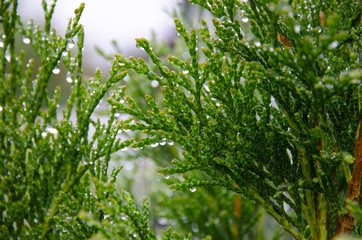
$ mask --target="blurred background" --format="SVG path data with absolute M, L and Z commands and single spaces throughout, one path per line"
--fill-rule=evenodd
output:
M 68 19 L 74 16 L 74 9 L 78 8 L 81 3 L 85 2 L 85 8 L 80 21 L 85 30 L 84 61 L 84 66 L 87 74 L 92 75 L 96 67 L 108 72 L 110 63 L 97 53 L 95 49 L 96 46 L 110 54 L 115 52 L 111 43 L 113 40 L 117 42 L 123 54 L 127 56 L 143 56 L 143 52 L 136 48 L 135 38 L 145 38 L 150 39 L 153 33 L 156 37 L 158 41 L 164 41 L 171 45 L 176 34 L 173 20 L 177 7 L 184 4 L 184 0 L 176 0 L 172 1 L 168 0 L 107 0 L 103 1 L 95 0 L 62 0 L 57 2 L 52 23 L 57 32 L 61 34 L 65 32 Z M 35 24 L 42 24 L 44 21 L 44 13 L 42 7 L 41 0 L 20 0 L 18 8 L 24 23 L 33 18 Z

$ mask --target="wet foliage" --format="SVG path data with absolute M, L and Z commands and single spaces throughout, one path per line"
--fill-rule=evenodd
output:
M 165 182 L 178 193 L 155 192 L 151 198 L 160 203 L 160 216 L 174 225 L 181 235 L 170 229 L 163 234 L 164 239 L 192 239 L 192 232 L 196 239 L 244 239 L 257 237 L 254 228 L 261 220 L 262 213 L 255 205 L 259 206 L 278 222 L 283 229 L 296 239 L 330 239 L 342 232 L 359 236 L 361 215 L 359 200 L 362 165 L 361 96 L 361 1 L 281 1 L 191 0 L 213 16 L 212 21 L 201 20 L 199 28 L 187 28 L 179 18 L 174 19 L 179 41 L 186 53 L 180 54 L 172 50 L 162 54 L 145 39 L 137 39 L 137 46 L 149 54 L 149 60 L 127 58 L 120 54 L 115 54 L 108 78 L 104 81 L 99 69 L 91 79 L 84 79 L 82 70 L 83 28 L 79 21 L 84 5 L 75 10 L 75 17 L 70 19 L 64 37 L 51 28 L 51 20 L 56 4 L 42 1 L 45 17 L 45 26 L 24 25 L 17 12 L 17 1 L 1 0 L 0 72 L 0 239 L 157 239 L 156 229 L 150 223 L 149 201 L 145 198 L 138 204 L 129 192 L 117 189 L 116 182 L 123 166 L 110 169 L 109 163 L 119 150 L 142 149 L 163 147 L 162 161 L 154 155 L 155 162 L 164 167 L 158 171 L 166 177 Z M 59 106 L 60 88 L 48 93 L 47 87 L 52 76 L 60 73 L 60 65 L 65 66 L 71 91 L 65 107 Z M 25 60 L 25 53 L 15 44 L 18 37 L 33 48 L 41 65 L 37 67 L 33 59 Z M 95 110 L 107 96 L 108 119 L 104 124 L 96 117 Z M 146 80 L 159 92 L 153 90 L 141 99 L 136 98 L 142 93 L 136 85 L 144 85 Z M 131 76 L 131 83 L 124 84 L 125 77 Z M 276 230 L 273 240 L 282 235 Z M 119 120 L 120 115 L 129 117 Z
M 137 39 L 137 46 L 146 51 L 157 70 L 153 70 L 143 59 L 126 58 L 117 54 L 113 62 L 118 62 L 122 71 L 131 69 L 140 75 L 144 75 L 151 81 L 157 81 L 162 88 L 163 100 L 158 102 L 149 95 L 144 96 L 149 110 L 141 110 L 131 97 L 117 91 L 108 101 L 118 111 L 135 116 L 135 123 L 125 124 L 124 128 L 143 132 L 145 137 L 135 140 L 131 147 L 138 148 L 166 141 L 175 142 L 183 148 L 182 159 L 171 161 L 172 165 L 159 171 L 164 175 L 183 174 L 193 171 L 202 171 L 207 177 L 200 178 L 187 177 L 184 182 L 170 185 L 171 189 L 193 189 L 206 186 L 222 187 L 248 197 L 256 202 L 278 221 L 280 225 L 296 239 L 328 239 L 341 232 L 341 220 L 349 213 L 344 210 L 348 187 L 354 181 L 351 176 L 354 151 L 359 134 L 358 129 L 361 117 L 360 102 L 361 65 L 360 61 L 361 51 L 361 4 L 357 1 L 338 2 L 304 1 L 250 1 L 246 2 L 232 1 L 190 1 L 208 10 L 214 16 L 212 22 L 215 33 L 210 32 L 207 21 L 202 20 L 198 29 L 187 29 L 179 19 L 175 19 L 176 29 L 188 50 L 189 57 L 168 56 L 169 65 L 164 65 L 146 39 Z M 357 223 L 354 227 L 356 235 L 359 228 Z M 247 36 L 249 30 L 252 34 Z

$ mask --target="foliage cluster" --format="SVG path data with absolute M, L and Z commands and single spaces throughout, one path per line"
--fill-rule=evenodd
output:
M 155 194 L 155 199 L 163 204 L 160 208 L 170 208 L 162 214 L 164 218 L 177 221 L 180 230 L 196 233 L 196 237 L 239 239 L 255 236 L 251 229 L 262 215 L 253 212 L 253 202 L 242 200 L 242 196 L 254 201 L 279 223 L 282 228 L 296 239 L 330 239 L 341 233 L 360 235 L 360 222 L 359 197 L 362 172 L 361 60 L 361 2 L 356 0 L 338 1 L 283 1 L 191 0 L 213 15 L 212 25 L 203 19 L 198 29 L 187 29 L 180 19 L 175 19 L 176 28 L 188 54 L 179 54 L 175 51 L 165 59 L 146 39 L 137 39 L 137 45 L 149 55 L 151 62 L 115 54 L 109 76 L 103 84 L 100 70 L 88 81 L 84 81 L 82 69 L 83 28 L 78 22 L 85 5 L 75 11 L 75 17 L 69 21 L 65 36 L 60 36 L 50 25 L 56 2 L 48 4 L 43 0 L 45 19 L 44 29 L 31 23 L 24 27 L 17 12 L 17 1 L 0 1 L 2 28 L 0 66 L 0 219 L 0 238 L 85 239 L 95 236 L 111 239 L 156 239 L 155 231 L 149 220 L 149 203 L 145 198 L 139 206 L 127 191 L 116 189 L 116 178 L 122 167 L 108 169 L 112 154 L 122 150 L 162 146 L 166 156 L 173 156 L 172 166 L 163 167 L 159 172 L 167 177 L 182 174 L 183 178 L 166 179 L 172 189 L 185 190 L 173 203 L 163 192 Z M 59 111 L 59 88 L 53 93 L 47 92 L 46 88 L 52 75 L 58 73 L 60 63 L 68 70 L 67 78 L 73 87 L 63 112 Z M 161 86 L 161 93 L 146 94 L 143 100 L 138 99 L 139 92 L 128 92 L 122 81 L 128 75 L 140 84 L 146 79 Z M 16 49 L 15 41 L 19 36 L 35 50 L 41 65 L 36 69 L 33 60 L 25 61 L 24 52 Z M 107 99 L 110 109 L 107 124 L 94 117 L 94 111 L 110 89 L 110 95 Z M 191 239 L 191 234 L 185 237 L 170 230 L 164 234 L 166 239 Z M 185 203 L 196 197 L 206 207 L 193 207 Z M 132 116 L 119 121 L 119 114 Z M 126 140 L 121 141 L 129 130 L 133 131 Z M 155 162 L 165 165 L 155 155 Z M 178 212 L 175 204 L 182 204 Z

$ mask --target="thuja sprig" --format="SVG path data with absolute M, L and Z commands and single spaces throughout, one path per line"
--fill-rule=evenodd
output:
M 122 105 L 113 99 L 108 100 L 119 111 L 130 113 L 134 111 L 137 118 L 141 123 L 131 126 L 131 130 L 142 130 L 156 139 L 166 138 L 179 143 L 185 149 L 183 162 L 173 162 L 174 166 L 160 171 L 166 174 L 183 173 L 196 169 L 206 172 L 213 180 L 209 181 L 187 178 L 185 182 L 172 187 L 177 188 L 189 188 L 195 186 L 209 185 L 222 186 L 255 200 L 289 232 L 297 239 L 325 239 L 339 232 L 340 227 L 335 228 L 339 210 L 343 207 L 340 203 L 343 197 L 338 191 L 346 192 L 346 188 L 336 179 L 348 178 L 353 186 L 355 182 L 339 156 L 343 153 L 353 153 L 356 131 L 360 118 L 360 64 L 357 56 L 361 55 L 359 37 L 361 26 L 354 21 L 338 24 L 348 13 L 355 19 L 360 18 L 360 4 L 356 2 L 312 5 L 310 1 L 288 4 L 284 1 L 250 1 L 242 3 L 235 1 L 191 1 L 209 10 L 214 16 L 215 35 L 211 36 L 205 20 L 199 30 L 202 41 L 197 40 L 197 32 L 193 29 L 187 30 L 179 20 L 175 19 L 176 29 L 184 41 L 190 55 L 189 59 L 182 59 L 172 56 L 168 58 L 172 68 L 164 67 L 145 39 L 137 39 L 137 45 L 146 51 L 157 70 L 144 66 L 143 60 L 127 59 L 116 56 L 123 70 L 132 69 L 162 85 L 163 103 L 156 103 L 151 97 L 145 96 L 150 110 L 144 111 Z M 246 36 L 243 22 L 249 22 L 253 36 Z M 151 143 L 140 140 L 133 147 L 143 146 Z M 288 205 L 294 212 L 286 211 L 284 204 Z M 202 55 L 206 62 L 200 62 Z M 197 47 L 202 47 L 201 53 Z
M 123 204 L 121 209 L 114 207 L 113 211 L 123 211 L 132 217 L 124 222 L 125 226 L 133 223 L 135 228 L 123 227 L 126 235 L 131 233 L 146 239 L 153 235 L 152 231 L 146 227 L 148 219 L 148 205 L 144 200 L 142 210 L 138 211 L 130 195 L 124 192 L 122 198 L 117 198 L 116 202 L 109 197 L 114 193 L 114 186 L 119 169 L 114 170 L 112 174 L 108 176 L 108 164 L 113 153 L 134 143 L 132 139 L 121 142 L 119 134 L 133 119 L 118 121 L 115 109 L 111 110 L 107 123 L 103 124 L 94 115 L 95 110 L 111 87 L 127 75 L 127 71 L 120 71 L 119 63 L 115 61 L 111 68 L 109 77 L 102 84 L 102 73 L 98 70 L 88 82 L 84 81 L 82 66 L 82 53 L 84 37 L 84 30 L 79 20 L 84 8 L 84 3 L 75 11 L 75 17 L 69 20 L 67 29 L 64 36 L 57 34 L 50 24 L 56 1 L 48 5 L 46 1 L 42 2 L 45 13 L 45 27 L 35 26 L 31 20 L 27 26 L 23 25 L 17 13 L 17 1 L 1 1 L 2 32 L 1 36 L 0 77 L 0 155 L 2 160 L 0 164 L 0 226 L 0 239 L 20 238 L 63 239 L 87 239 L 98 231 L 104 231 L 105 227 L 91 226 L 77 215 L 82 210 L 94 215 L 98 221 L 104 221 L 104 211 L 101 207 L 97 209 L 97 204 L 110 206 L 114 203 Z M 51 77 L 59 73 L 61 64 L 65 65 L 67 80 L 71 85 L 71 92 L 61 115 L 60 96 L 60 87 L 49 93 L 47 87 Z M 35 51 L 41 65 L 36 69 L 33 58 L 26 63 L 24 51 L 18 51 L 15 47 L 15 40 L 18 36 L 23 37 L 24 44 L 30 44 Z M 96 192 L 93 191 L 91 179 L 94 183 Z M 105 197 L 103 190 L 107 190 Z
M 113 238 L 121 239 L 125 237 L 129 239 L 156 239 L 148 224 L 148 211 L 149 205 L 148 200 L 144 198 L 141 204 L 141 210 L 139 210 L 132 196 L 123 190 L 120 194 L 115 188 L 116 176 L 122 168 L 122 166 L 117 169 L 113 170 L 107 182 L 103 182 L 96 178 L 92 178 L 95 185 L 95 191 L 97 211 L 93 216 L 90 212 L 82 211 L 80 217 L 85 220 L 100 231 L 95 236 L 107 239 L 115 239 Z
M 245 87 L 239 83 L 233 83 L 232 79 L 235 73 L 241 75 L 238 71 L 228 73 L 228 68 L 223 66 L 228 64 L 229 60 L 215 53 L 210 56 L 210 62 L 200 64 L 194 60 L 190 60 L 195 73 L 190 73 L 188 77 L 189 81 L 193 87 L 190 92 L 196 93 L 188 98 L 183 90 L 174 83 L 180 74 L 175 73 L 178 69 L 167 71 L 160 65 L 160 61 L 151 56 L 152 60 L 159 69 L 162 75 L 169 84 L 163 88 L 165 103 L 170 109 L 168 116 L 159 111 L 137 112 L 141 119 L 151 119 L 150 123 L 158 133 L 169 132 L 172 140 L 179 142 L 185 149 L 190 156 L 186 161 L 191 167 L 184 169 L 177 168 L 173 172 L 185 171 L 196 169 L 203 170 L 213 177 L 214 182 L 191 180 L 187 183 L 174 186 L 178 188 L 189 188 L 194 186 L 211 185 L 225 186 L 235 191 L 243 192 L 254 198 L 260 203 L 267 207 L 267 210 L 283 221 L 283 217 L 278 214 L 251 186 L 247 189 L 243 178 L 249 179 L 252 183 L 261 184 L 257 183 L 258 175 L 268 175 L 254 161 L 246 159 L 241 161 L 239 166 L 232 160 L 235 156 L 241 158 L 241 151 L 247 152 L 251 148 L 250 144 L 243 144 L 238 138 L 243 137 L 236 133 L 238 121 L 244 121 L 248 123 L 257 123 L 256 117 L 257 113 L 253 108 L 259 103 L 253 93 L 257 84 L 252 81 L 245 83 Z M 229 90 L 233 86 L 239 90 L 241 101 L 247 104 L 243 109 L 238 109 L 245 118 L 239 120 L 233 105 L 233 96 Z M 141 39 L 137 42 L 152 56 L 152 51 L 145 40 Z M 211 74 L 220 81 L 211 81 L 207 83 L 209 92 L 205 87 L 200 87 Z M 245 176 L 239 175 L 240 168 L 246 168 Z M 289 231 L 294 231 L 285 220 L 283 223 Z M 195 51 L 190 51 L 191 58 L 198 59 Z M 227 138 L 234 139 L 233 144 L 227 145 Z M 150 105 L 155 110 L 153 100 L 146 100 Z M 231 121 L 224 120 L 227 114 L 231 115 Z M 172 169 L 166 170 L 167 174 L 172 173 Z M 167 117 L 167 121 L 162 121 L 163 117 Z M 220 88 L 227 92 L 220 92 Z M 176 63 L 175 58 L 170 59 Z M 248 94 L 242 95 L 246 90 Z M 180 24 L 177 19 L 175 24 Z M 177 27 L 182 31 L 183 27 Z M 239 151 L 235 151 L 239 145 Z M 169 125 L 165 122 L 174 123 Z M 273 191 L 270 187 L 268 192 Z M 113 105 L 117 105 L 110 100 Z M 199 66 L 194 67 L 195 63 Z

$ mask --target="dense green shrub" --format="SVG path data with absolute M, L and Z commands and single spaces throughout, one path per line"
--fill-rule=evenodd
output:
M 129 96 L 117 93 L 108 101 L 119 111 L 133 115 L 139 120 L 134 124 L 125 124 L 125 128 L 142 131 L 148 136 L 138 140 L 131 146 L 136 148 L 157 143 L 165 139 L 179 143 L 184 148 L 182 161 L 172 161 L 174 166 L 160 171 L 166 175 L 200 170 L 208 175 L 202 179 L 186 178 L 185 182 L 172 185 L 174 189 L 188 189 L 203 186 L 220 186 L 247 196 L 258 203 L 297 239 L 309 238 L 326 239 L 340 232 L 349 232 L 354 225 L 351 214 L 343 210 L 346 199 L 358 201 L 360 177 L 359 161 L 355 161 L 355 166 L 352 175 L 348 166 L 353 158 L 360 159 L 359 139 L 360 103 L 360 61 L 361 7 L 359 2 L 353 1 L 338 3 L 293 1 L 290 5 L 284 1 L 267 2 L 253 1 L 242 3 L 235 1 L 192 1 L 209 10 L 214 16 L 215 35 L 209 32 L 207 23 L 203 21 L 198 31 L 193 29 L 187 30 L 179 20 L 175 20 L 177 30 L 187 46 L 190 57 L 186 59 L 170 56 L 171 67 L 164 66 L 145 39 L 137 39 L 138 46 L 146 51 L 158 69 L 153 72 L 143 60 L 127 59 L 120 55 L 116 56 L 122 70 L 131 69 L 162 85 L 164 101 L 157 103 L 147 94 L 145 98 L 150 110 L 141 111 Z M 249 22 L 253 36 L 247 39 L 244 34 L 242 22 Z
M 121 143 L 116 138 L 123 124 L 131 122 L 132 120 L 119 121 L 115 120 L 115 111 L 111 111 L 108 123 L 103 124 L 91 117 L 106 92 L 112 85 L 126 76 L 127 72 L 118 73 L 112 68 L 110 75 L 105 84 L 101 84 L 101 74 L 98 70 L 94 77 L 86 83 L 83 79 L 82 66 L 82 52 L 84 35 L 82 26 L 78 24 L 84 5 L 75 11 L 75 17 L 69 21 L 65 36 L 60 36 L 50 24 L 56 2 L 48 6 L 44 0 L 43 5 L 46 18 L 44 29 L 30 22 L 24 27 L 17 13 L 17 1 L 1 1 L 1 21 L 2 25 L 0 71 L 1 80 L 0 93 L 0 143 L 1 154 L 0 171 L 0 239 L 33 239 L 37 238 L 48 239 L 87 239 L 99 231 L 112 233 L 113 227 L 106 223 L 116 220 L 123 222 L 113 233 L 134 238 L 148 239 L 154 236 L 148 226 L 148 205 L 145 200 L 142 205 L 142 213 L 136 208 L 132 198 L 126 192 L 116 193 L 113 186 L 121 167 L 114 169 L 111 175 L 107 174 L 111 154 L 127 145 L 127 141 Z M 56 88 L 51 94 L 46 89 L 52 75 L 59 74 L 59 64 L 64 64 L 68 72 L 67 79 L 73 87 L 63 112 L 58 112 L 60 89 Z M 24 60 L 24 51 L 17 49 L 16 39 L 24 37 L 24 44 L 31 44 L 41 65 L 35 69 L 34 59 Z M 122 211 L 124 216 L 118 215 L 111 221 L 106 204 L 120 204 L 114 210 Z M 81 210 L 84 217 L 91 217 L 105 224 L 100 227 L 86 222 L 78 216 Z
M 137 46 L 144 49 L 150 58 L 150 62 L 115 54 L 109 77 L 103 84 L 100 70 L 87 82 L 83 80 L 82 67 L 83 29 L 78 23 L 84 5 L 75 11 L 76 17 L 70 20 L 64 36 L 59 36 L 50 24 L 55 5 L 43 3 L 46 18 L 44 30 L 30 22 L 28 26 L 23 26 L 17 12 L 17 1 L 2 1 L 0 7 L 2 28 L 0 66 L 0 157 L 0 238 L 86 239 L 92 236 L 110 239 L 156 239 L 155 229 L 149 222 L 149 203 L 145 198 L 139 207 L 127 191 L 116 189 L 116 178 L 122 167 L 110 171 L 108 167 L 112 154 L 122 149 L 162 146 L 164 159 L 176 159 L 158 172 L 166 176 L 183 174 L 183 178 L 166 179 L 172 189 L 185 190 L 170 199 L 165 192 L 155 193 L 153 198 L 162 204 L 157 214 L 179 225 L 174 228 L 193 238 L 187 232 L 193 232 L 196 238 L 209 237 L 231 239 L 254 238 L 253 226 L 262 220 L 260 211 L 256 212 L 253 201 L 260 206 L 296 239 L 330 239 L 342 232 L 359 236 L 361 215 L 359 205 L 360 186 L 362 173 L 361 82 L 361 2 L 356 0 L 338 1 L 277 1 L 196 0 L 190 1 L 212 13 L 213 33 L 206 20 L 202 20 L 198 29 L 187 29 L 179 19 L 175 19 L 176 28 L 188 54 L 179 54 L 171 49 L 166 60 L 144 39 L 137 39 Z M 50 94 L 46 89 L 51 76 L 59 71 L 59 64 L 65 64 L 72 90 L 63 113 L 58 113 L 59 89 Z M 145 84 L 145 78 L 158 84 L 163 92 L 148 93 L 143 100 L 137 98 L 142 91 L 128 91 L 121 81 L 127 75 L 132 76 L 133 83 Z M 20 37 L 32 45 L 40 62 L 40 68 L 34 68 L 34 61 L 24 62 L 24 52 L 16 49 L 15 40 Z M 110 89 L 108 123 L 103 125 L 94 117 L 94 111 Z M 164 235 L 166 239 L 185 239 L 170 229 Z M 132 130 L 131 138 L 119 140 L 119 132 Z M 119 113 L 133 116 L 125 120 L 117 120 Z M 165 166 L 169 164 L 156 158 L 155 163 Z M 205 206 L 191 206 L 194 199 Z M 276 230 L 275 239 L 281 235 Z

